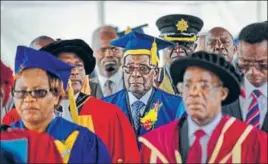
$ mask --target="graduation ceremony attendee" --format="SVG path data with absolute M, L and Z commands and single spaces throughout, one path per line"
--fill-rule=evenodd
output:
M 204 24 L 202 20 L 196 16 L 180 14 L 174 14 L 170 15 L 166 15 L 159 18 L 156 22 L 157 27 L 160 32 L 159 36 L 165 40 L 175 43 L 174 46 L 164 49 L 163 53 L 164 57 L 164 65 L 159 74 L 158 82 L 159 88 L 169 93 L 177 95 L 181 95 L 181 91 L 177 87 L 173 85 L 170 73 L 170 66 L 173 61 L 181 57 L 190 55 L 194 52 L 197 46 L 198 34 L 201 30 Z
M 13 78 L 13 72 L 11 68 L 7 66 L 0 60 L 0 83 L 1 87 L 0 90 L 0 94 L 1 112 L 0 110 L 1 115 L 1 119 L 2 121 L 2 117 L 8 112 L 9 108 L 8 109 L 8 104 L 12 96 L 11 95 L 12 86 L 14 81 Z
M 174 83 L 182 82 L 183 88 L 182 95 L 187 115 L 183 117 L 146 134 L 138 139 L 142 143 L 141 152 L 141 162 L 144 163 L 267 163 L 267 134 L 254 127 L 243 122 L 233 117 L 222 114 L 222 105 L 230 104 L 237 99 L 240 93 L 239 80 L 240 82 L 240 76 L 235 70 L 232 64 L 226 61 L 224 57 L 217 54 L 200 51 L 194 53 L 190 56 L 179 59 L 172 63 L 171 68 L 171 75 Z
M 99 27 L 95 29 L 92 35 L 92 48 L 94 52 L 94 55 L 96 59 L 96 66 L 95 70 L 97 75 L 98 76 L 90 80 L 97 83 L 101 85 L 100 86 L 104 97 L 112 94 L 124 88 L 123 80 L 122 75 L 122 71 L 120 70 L 122 54 L 122 49 L 112 46 L 109 44 L 111 40 L 118 38 L 118 36 L 117 32 L 114 27 L 107 25 Z
M 17 49 L 15 59 L 15 79 L 12 92 L 16 109 L 22 119 L 10 125 L 13 128 L 19 128 L 39 132 L 45 132 L 54 138 L 57 147 L 65 163 L 109 163 L 111 160 L 108 150 L 100 138 L 86 128 L 70 122 L 56 115 L 55 116 L 55 111 L 59 105 L 64 92 L 67 88 L 69 79 L 73 66 L 65 63 L 59 60 L 48 52 L 34 50 L 34 49 L 23 46 L 18 46 Z M 42 144 L 41 140 L 39 144 Z
M 235 102 L 225 107 L 225 111 L 224 109 L 223 112 L 247 123 L 255 126 L 268 133 L 268 123 L 267 100 L 268 102 L 267 93 L 267 73 L 268 69 L 267 64 L 267 54 L 268 36 L 267 31 L 268 29 L 267 22 L 260 22 L 247 25 L 241 31 L 238 38 L 239 40 L 237 56 L 237 65 L 238 69 L 242 72 L 244 76 L 242 85 L 244 92 Z
M 53 138 L 46 134 L 42 133 L 36 133 L 24 130 L 16 129 L 9 128 L 8 126 L 1 123 L 0 136 L 0 149 L 1 154 L 0 159 L 0 163 L 8 164 L 21 163 L 62 163 L 62 159 L 57 149 Z M 0 97 L 1 107 L 0 105 L 1 114 L 5 107 L 8 99 L 11 94 L 11 89 L 14 83 L 13 76 L 13 71 L 0 60 L 0 89 L 1 87 Z M 42 141 L 43 145 L 40 144 Z
M 205 47 L 204 51 L 205 51 L 222 55 L 226 58 L 227 61 L 232 62 L 233 60 L 233 58 L 237 50 L 237 48 L 234 42 L 234 38 L 230 32 L 226 29 L 222 27 L 215 27 L 208 31 L 208 32 L 205 38 Z
M 77 79 L 81 74 L 90 74 L 93 70 L 95 66 L 95 59 L 91 47 L 84 41 L 80 39 L 74 39 L 70 40 L 60 40 L 52 43 L 41 49 L 42 51 L 46 51 L 51 53 L 59 59 L 64 62 L 75 66 L 70 75 L 70 79 L 76 100 L 74 105 L 78 108 L 73 110 L 71 102 L 73 98 L 68 97 L 69 100 L 65 99 L 67 104 L 62 114 L 67 115 L 69 120 L 78 123 L 78 124 L 88 128 L 100 137 L 107 147 L 109 151 L 112 158 L 112 163 L 123 162 L 134 162 L 132 163 L 139 162 L 139 156 L 138 149 L 136 145 L 135 134 L 131 126 L 123 112 L 116 106 L 93 97 L 85 94 L 80 91 L 82 86 L 84 85 L 82 81 L 79 86 Z M 75 116 L 71 114 L 76 112 Z M 68 106 L 70 106 L 70 110 L 68 110 Z M 77 114 L 77 120 L 75 118 Z
M 103 98 L 104 101 L 117 105 L 125 114 L 128 118 L 137 136 L 143 135 L 149 131 L 169 122 L 175 119 L 177 113 L 183 114 L 184 110 L 183 108 L 179 108 L 182 103 L 181 97 L 170 94 L 154 87 L 154 81 L 157 77 L 157 68 L 159 62 L 158 55 L 158 51 L 172 45 L 172 43 L 152 36 L 133 31 L 117 39 L 110 42 L 112 46 L 124 48 L 125 50 L 123 57 L 123 75 L 125 86 L 126 88 L 110 96 Z

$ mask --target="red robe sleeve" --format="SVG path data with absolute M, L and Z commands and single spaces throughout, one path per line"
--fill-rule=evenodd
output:
M 83 106 L 79 115 L 91 115 L 93 123 L 94 129 L 95 134 L 97 134 L 105 144 L 108 149 L 110 154 L 112 158 L 113 163 L 140 163 L 140 157 L 135 134 L 129 121 L 122 111 L 118 107 L 114 105 L 95 98 L 90 98 Z
M 18 121 L 21 119 L 16 109 L 15 108 L 11 109 L 3 118 L 3 122 L 2 120 L 3 124 L 9 125 Z
M 28 142 L 28 163 L 61 163 L 63 162 L 60 154 L 57 149 L 55 144 L 54 143 L 54 139 L 45 133 L 40 133 L 29 131 L 17 129 L 12 129 L 11 131 L 3 132 L 1 132 L 1 140 L 11 140 L 16 139 L 27 138 Z

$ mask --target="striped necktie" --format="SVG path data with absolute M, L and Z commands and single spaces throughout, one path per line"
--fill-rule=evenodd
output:
M 132 114 L 133 112 L 132 116 L 133 114 L 133 119 L 136 131 L 138 130 L 140 123 L 140 118 L 141 114 L 140 113 L 141 109 L 146 105 L 141 101 L 135 101 L 131 106 L 133 111 Z
M 258 97 L 262 94 L 259 90 L 254 90 L 251 94 L 252 98 L 253 98 L 249 106 L 248 111 L 246 118 L 246 123 L 253 125 L 255 127 L 259 128 L 260 124 L 260 110 L 258 104 L 258 100 L 257 102 Z

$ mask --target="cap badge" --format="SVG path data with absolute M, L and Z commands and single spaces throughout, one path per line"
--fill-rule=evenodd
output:
M 189 27 L 188 22 L 183 19 L 179 20 L 181 21 L 178 21 L 177 25 L 176 23 L 177 30 L 183 32 L 183 31 L 187 31 L 188 27 Z

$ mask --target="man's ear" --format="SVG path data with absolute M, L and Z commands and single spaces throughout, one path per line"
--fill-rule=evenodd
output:
M 221 100 L 224 101 L 227 97 L 229 93 L 229 92 L 228 88 L 225 88 L 225 87 L 221 89 Z
M 235 45 L 233 45 L 233 54 L 236 54 L 238 50 L 238 47 Z

